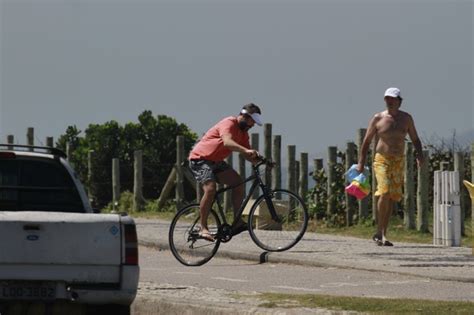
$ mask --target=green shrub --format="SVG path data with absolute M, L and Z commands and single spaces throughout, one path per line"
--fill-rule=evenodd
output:
M 102 212 L 111 212 L 115 210 L 117 212 L 123 212 L 132 213 L 133 211 L 133 200 L 134 196 L 132 192 L 128 191 L 125 191 L 120 194 L 119 202 L 115 205 L 114 209 L 113 201 L 109 202 L 106 207 L 102 208 Z

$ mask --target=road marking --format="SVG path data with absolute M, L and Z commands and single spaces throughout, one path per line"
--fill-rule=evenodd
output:
M 320 289 L 313 289 L 300 287 L 284 286 L 271 286 L 274 288 L 285 289 L 301 291 L 318 292 L 323 291 Z
M 249 282 L 248 280 L 238 279 L 227 278 L 221 277 L 213 277 L 210 279 L 219 280 L 234 282 Z
M 178 274 L 193 275 L 200 275 L 203 273 L 193 272 L 175 272 L 173 273 Z
M 361 285 L 356 283 L 339 282 L 335 282 L 333 283 L 328 283 L 320 285 L 321 288 L 333 288 L 347 286 L 351 286 L 356 287 Z
M 388 284 L 403 284 L 420 283 L 428 283 L 432 282 L 428 279 L 425 279 L 421 280 L 407 280 L 391 281 L 387 281 Z

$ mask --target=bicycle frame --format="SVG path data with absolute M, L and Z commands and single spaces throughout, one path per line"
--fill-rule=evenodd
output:
M 237 218 L 241 217 L 243 212 L 255 190 L 256 190 L 259 185 L 262 191 L 271 215 L 272 219 L 279 222 L 277 214 L 272 201 L 270 197 L 270 192 L 266 185 L 262 181 L 260 174 L 259 166 L 263 165 L 265 163 L 261 162 L 253 166 L 254 174 L 248 177 L 240 183 L 223 188 L 217 191 L 213 204 L 216 203 L 218 207 L 218 213 L 222 220 L 223 224 L 228 224 L 223 208 L 219 202 L 219 196 L 223 194 L 226 191 L 231 190 L 235 188 L 248 182 L 253 181 L 249 191 L 245 197 L 239 209 L 237 214 L 234 215 L 234 219 L 232 225 L 234 224 Z
M 232 237 L 242 232 L 247 228 L 251 238 L 257 246 L 266 251 L 280 252 L 291 248 L 301 240 L 307 227 L 308 219 L 307 209 L 301 197 L 287 190 L 281 189 L 271 189 L 269 185 L 264 184 L 259 167 L 265 164 L 268 168 L 274 164 L 261 156 L 259 163 L 252 165 L 254 172 L 250 176 L 236 184 L 217 190 L 209 213 L 212 217 L 211 229 L 207 231 L 205 236 L 199 223 L 201 211 L 199 204 L 194 203 L 181 208 L 174 217 L 169 230 L 169 241 L 170 249 L 179 262 L 187 266 L 199 266 L 209 261 L 216 253 L 221 242 L 225 243 L 230 241 Z M 229 225 L 220 200 L 223 193 L 248 182 L 252 182 L 249 192 L 244 197 L 242 203 L 237 210 L 231 225 Z M 251 206 L 249 213 L 248 225 L 237 226 L 247 206 Z M 294 224 L 285 225 L 286 222 L 292 223 L 291 218 L 294 209 L 301 210 L 301 215 L 297 213 L 299 221 Z M 264 193 L 249 205 L 251 198 L 259 186 Z M 255 208 L 266 204 L 267 208 L 257 212 Z M 298 208 L 291 208 L 292 201 L 299 204 Z M 274 205 L 273 197 L 283 202 Z M 275 237 L 275 233 L 283 233 L 284 237 Z M 277 215 L 276 207 L 281 215 Z M 213 207 L 216 202 L 218 209 Z M 265 221 L 263 226 L 260 218 Z M 269 222 L 270 217 L 274 222 Z M 280 195 L 289 197 L 279 197 Z

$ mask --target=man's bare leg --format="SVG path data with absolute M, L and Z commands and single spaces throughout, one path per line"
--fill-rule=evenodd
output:
M 391 217 L 393 212 L 394 204 L 395 203 L 391 198 L 388 203 L 388 209 L 386 215 L 384 219 L 383 226 L 383 234 L 385 238 L 387 235 L 387 231 Z
M 242 182 L 240 175 L 236 171 L 232 169 L 228 169 L 228 170 L 218 173 L 217 176 L 220 182 L 224 184 L 229 186 L 236 185 Z M 244 196 L 244 185 L 239 185 L 232 190 L 232 201 L 234 216 L 234 223 L 241 219 L 236 217 L 242 203 Z
M 203 196 L 200 202 L 201 231 L 202 235 L 209 234 L 208 223 L 207 223 L 209 212 L 215 197 L 216 191 L 216 182 L 211 180 L 203 184 Z
M 378 219 L 378 223 L 377 236 L 378 236 L 380 240 L 385 241 L 385 237 L 388 224 L 388 220 L 390 219 L 390 215 L 392 211 L 392 205 L 391 200 L 388 194 L 383 194 L 379 196 L 378 205 L 378 210 L 379 214 Z

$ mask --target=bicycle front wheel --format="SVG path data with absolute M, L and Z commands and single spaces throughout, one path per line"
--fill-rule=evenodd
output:
M 261 248 L 268 251 L 284 251 L 289 249 L 298 243 L 303 236 L 306 230 L 308 222 L 308 212 L 305 203 L 298 195 L 286 190 L 273 190 L 270 195 L 268 201 L 263 194 L 256 200 L 249 213 L 249 230 L 252 240 Z M 276 213 L 276 217 L 272 217 L 267 202 L 272 202 L 274 208 Z
M 201 227 L 200 222 L 200 209 L 199 204 L 192 204 L 181 209 L 175 216 L 171 224 L 169 232 L 169 240 L 170 250 L 178 261 L 187 266 L 199 266 L 209 261 L 216 253 L 221 241 L 217 238 L 220 225 L 220 221 L 216 213 L 211 209 L 208 217 L 208 226 L 210 234 L 216 238 L 214 242 L 208 240 L 200 236 Z

